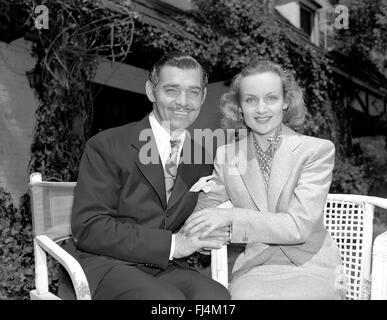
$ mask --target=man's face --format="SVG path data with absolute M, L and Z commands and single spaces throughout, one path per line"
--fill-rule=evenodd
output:
M 156 118 L 160 121 L 163 126 L 173 131 L 186 128 L 193 124 L 199 114 L 206 93 L 206 89 L 202 87 L 202 75 L 200 69 L 183 69 L 172 66 L 165 66 L 160 69 L 159 81 L 155 89 L 148 80 L 146 86 L 147 96 L 153 104 L 153 110 Z

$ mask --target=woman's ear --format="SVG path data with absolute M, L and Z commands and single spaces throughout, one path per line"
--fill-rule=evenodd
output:
M 154 100 L 156 100 L 153 92 L 154 90 L 153 84 L 148 80 L 146 83 L 146 94 L 149 100 L 153 103 L 156 101 Z
M 283 110 L 287 110 L 288 108 L 288 104 L 286 103 L 284 103 L 282 108 Z

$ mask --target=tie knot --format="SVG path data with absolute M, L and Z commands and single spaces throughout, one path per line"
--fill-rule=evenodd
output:
M 171 138 L 170 142 L 171 146 L 171 149 L 175 149 L 175 148 L 177 149 L 179 147 L 180 141 L 181 140 L 177 139 L 172 140 Z

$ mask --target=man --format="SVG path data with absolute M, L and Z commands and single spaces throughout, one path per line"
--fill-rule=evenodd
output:
M 89 283 L 93 299 L 230 299 L 227 290 L 217 282 L 190 268 L 184 258 L 196 251 L 220 248 L 227 240 L 227 234 L 222 230 L 215 231 L 208 237 L 202 240 L 198 234 L 188 237 L 179 231 L 196 205 L 198 193 L 188 191 L 201 177 L 212 174 L 212 165 L 204 163 L 204 149 L 191 140 L 186 130 L 197 118 L 206 94 L 207 76 L 201 65 L 193 57 L 181 55 L 170 55 L 162 58 L 152 69 L 146 85 L 146 93 L 153 105 L 153 111 L 141 121 L 101 132 L 88 141 L 80 164 L 78 180 L 75 192 L 72 219 L 72 231 L 76 250 L 71 251 L 81 263 Z M 192 161 L 199 154 L 203 154 L 201 165 Z M 143 151 L 150 147 L 151 155 Z

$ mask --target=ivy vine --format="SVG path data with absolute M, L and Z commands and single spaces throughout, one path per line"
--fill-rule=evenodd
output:
M 131 9 L 127 2 L 110 6 L 101 1 L 79 0 L 59 0 L 51 1 L 45 0 L 38 4 L 46 5 L 49 11 L 49 28 L 40 30 L 33 51 L 38 61 L 35 71 L 41 73 L 43 84 L 38 92 L 41 103 L 37 110 L 35 132 L 31 151 L 30 172 L 36 171 L 40 172 L 47 178 L 65 181 L 76 181 L 78 166 L 85 143 L 88 139 L 93 108 L 92 80 L 99 62 L 104 58 L 112 60 L 122 60 L 128 55 L 133 37 L 135 13 Z M 30 7 L 34 5 L 32 0 Z

